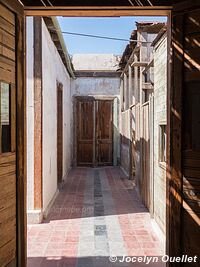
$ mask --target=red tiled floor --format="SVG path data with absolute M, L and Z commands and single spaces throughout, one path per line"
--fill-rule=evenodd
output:
M 94 230 L 86 227 L 86 236 L 82 237 L 81 227 L 83 219 L 82 214 L 84 210 L 84 196 L 88 174 L 94 173 L 94 169 L 84 168 L 79 168 L 71 171 L 66 182 L 61 190 L 52 207 L 48 216 L 43 223 L 36 225 L 29 225 L 27 230 L 28 236 L 28 267 L 76 267 L 96 267 L 95 263 L 91 263 L 91 256 L 84 260 L 88 263 L 84 265 L 77 263 L 80 241 L 80 237 L 84 240 L 85 244 L 90 244 L 90 238 L 94 239 L 99 236 L 95 236 Z M 114 209 L 110 210 L 110 214 L 105 214 L 104 217 L 112 215 L 117 220 L 122 238 L 122 245 L 126 252 L 126 256 L 159 256 L 163 254 L 163 245 L 154 231 L 151 224 L 149 213 L 138 198 L 135 188 L 130 181 L 125 178 L 120 168 L 103 168 L 106 178 L 107 183 L 106 187 L 114 203 Z M 94 258 L 98 256 L 104 260 L 100 253 L 100 249 L 93 252 L 91 247 L 83 246 L 82 250 L 90 253 Z M 108 258 L 106 258 L 107 262 L 102 263 L 102 267 L 111 266 L 118 266 L 108 262 Z M 130 263 L 129 266 L 140 267 L 148 265 Z M 151 264 L 147 266 L 163 266 L 163 264 Z M 92 218 L 90 214 L 83 218 Z M 110 204 L 104 202 L 104 207 Z M 118 232 L 113 238 L 118 237 Z M 101 179 L 101 171 L 98 171 Z M 97 194 L 98 201 L 101 199 Z M 115 244 L 119 243 L 117 239 Z M 94 205 L 90 208 L 94 209 Z

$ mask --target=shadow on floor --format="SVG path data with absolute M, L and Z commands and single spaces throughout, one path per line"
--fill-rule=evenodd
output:
M 130 267 L 146 267 L 144 266 L 153 267 L 165 267 L 165 263 L 163 261 L 162 263 L 162 258 L 158 256 L 136 256 L 138 257 L 132 256 L 126 257 L 125 260 L 121 256 L 116 259 L 116 257 L 112 257 L 112 259 L 108 257 L 83 257 L 76 259 L 78 258 L 68 257 L 54 257 L 50 256 L 52 257 L 33 257 L 28 259 L 28 267 Z

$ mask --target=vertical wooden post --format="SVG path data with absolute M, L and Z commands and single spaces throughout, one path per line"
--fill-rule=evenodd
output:
M 16 3 L 10 1 L 6 1 L 8 5 L 12 8 L 13 12 L 16 12 L 16 63 L 16 83 L 17 87 L 16 98 L 17 99 L 16 104 L 16 163 L 17 185 L 16 189 L 17 193 L 17 219 L 16 223 L 17 231 L 17 266 L 26 267 L 27 247 L 27 228 L 26 205 L 26 191 L 27 185 L 26 183 L 27 179 L 26 175 L 27 171 L 26 152 L 27 151 L 26 144 L 26 87 L 25 78 L 26 80 L 25 63 L 26 59 L 25 48 L 26 47 L 25 42 L 26 38 L 25 33 L 25 25 L 24 12 L 22 6 L 18 2 Z
M 135 102 L 136 104 L 139 100 L 138 91 L 139 88 L 138 87 L 138 68 L 136 65 L 134 68 L 134 88 Z M 134 62 L 137 62 L 138 60 L 138 58 L 136 54 L 134 54 Z
M 167 181 L 167 226 L 166 233 L 167 237 L 166 252 L 168 255 L 179 256 L 181 255 L 181 231 L 182 223 L 181 225 L 182 193 L 182 160 L 181 162 L 182 137 L 181 133 L 182 129 L 182 97 L 183 75 L 183 40 L 184 16 L 181 14 L 177 14 L 172 17 L 172 27 L 173 31 L 172 36 L 172 42 L 168 51 L 168 82 L 167 97 L 168 101 L 167 106 L 168 113 L 167 120 Z M 171 263 L 170 266 L 180 266 L 180 263 Z M 172 48 L 172 56 L 170 54 L 170 48 Z M 170 64 L 170 59 L 172 58 L 172 64 Z M 171 75 L 174 71 L 175 74 Z M 179 45 L 179 51 L 177 48 Z
M 124 109 L 126 110 L 128 106 L 128 83 L 127 79 L 128 81 L 127 75 L 128 74 L 124 73 L 124 101 L 125 101 L 124 105 Z
M 98 155 L 97 151 L 96 136 L 97 131 L 96 126 L 97 128 L 96 119 L 96 110 L 98 113 L 98 101 L 95 101 L 95 98 L 93 101 L 93 167 L 96 167 L 97 165 L 97 160 L 96 156 Z
M 42 209 L 42 17 L 34 17 L 34 209 Z
M 124 109 L 124 83 L 123 76 L 120 81 L 121 81 L 120 88 L 120 106 L 121 110 L 119 111 L 123 111 Z
M 129 107 L 134 103 L 132 103 L 133 99 L 133 94 L 132 79 L 132 69 L 130 65 L 128 66 L 128 70 L 129 76 L 128 74 L 129 78 L 129 86 L 128 84 L 129 92 L 129 99 L 128 103 Z

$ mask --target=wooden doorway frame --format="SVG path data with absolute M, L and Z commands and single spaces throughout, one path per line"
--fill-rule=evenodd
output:
M 26 94 L 25 81 L 26 76 L 25 69 L 25 59 L 24 55 L 25 49 L 24 43 L 25 37 L 25 16 L 62 16 L 91 17 L 103 17 L 130 16 L 168 16 L 168 67 L 167 104 L 168 121 L 167 130 L 167 141 L 168 145 L 167 160 L 167 193 L 166 204 L 168 209 L 168 213 L 166 253 L 171 255 L 174 248 L 178 248 L 179 235 L 179 231 L 174 231 L 174 239 L 176 243 L 172 244 L 169 239 L 171 236 L 170 222 L 173 220 L 172 215 L 173 208 L 170 204 L 171 198 L 170 192 L 171 170 L 177 167 L 180 168 L 180 166 L 175 166 L 176 163 L 173 162 L 171 153 L 174 148 L 176 139 L 172 140 L 173 128 L 171 132 L 171 126 L 172 118 L 177 115 L 173 109 L 171 102 L 172 98 L 178 97 L 172 92 L 171 75 L 171 69 L 172 71 L 171 61 L 172 57 L 171 52 L 172 47 L 171 22 L 171 14 L 172 8 L 171 6 L 163 7 L 131 7 L 84 7 L 35 7 L 22 7 L 16 0 L 8 0 L 6 1 L 0 0 L 0 2 L 8 7 L 16 14 L 17 24 L 17 37 L 18 41 L 17 50 L 17 58 L 18 62 L 17 67 L 17 84 L 18 88 L 17 97 L 17 175 L 18 183 L 17 187 L 18 195 L 17 203 L 18 211 L 17 223 L 18 235 L 18 266 L 22 267 L 26 267 L 26 156 L 26 126 L 25 114 L 26 106 L 25 98 Z M 181 156 L 178 150 L 177 149 L 176 157 Z
M 170 202 L 170 185 L 169 181 L 171 180 L 170 169 L 171 171 L 170 158 L 171 153 L 170 144 L 171 144 L 170 137 L 170 130 L 171 108 L 171 68 L 172 70 L 171 61 L 171 50 L 172 46 L 171 41 L 171 16 L 172 8 L 171 6 L 163 7 L 101 7 L 84 7 L 79 7 L 34 7 L 36 8 L 29 7 L 25 7 L 24 10 L 25 17 L 28 16 L 57 16 L 55 15 L 70 17 L 105 17 L 128 16 L 166 16 L 168 19 L 168 64 L 167 68 L 168 72 L 167 74 L 168 78 L 167 91 L 167 105 L 168 121 L 167 134 L 168 138 L 167 143 L 168 143 L 167 164 L 168 168 L 166 190 L 167 188 L 167 195 L 166 199 L 167 213 L 168 214 L 167 219 L 169 222 L 171 219 L 171 212 L 170 208 L 173 209 L 168 205 Z M 171 244 L 168 237 L 171 232 L 170 225 L 171 224 L 167 223 L 166 230 L 166 254 L 170 254 L 170 251 L 173 251 L 173 247 L 177 247 L 178 244 Z M 179 240 L 179 236 L 174 240 Z M 75 159 L 76 157 L 76 151 L 75 153 Z M 176 233 L 173 234 L 176 235 Z

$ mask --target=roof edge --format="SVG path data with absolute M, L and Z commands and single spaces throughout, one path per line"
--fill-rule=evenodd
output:
M 60 43 L 63 51 L 67 66 L 67 69 L 70 75 L 74 80 L 75 78 L 73 67 L 69 54 L 67 50 L 63 36 L 61 30 L 59 23 L 56 17 L 51 17 L 53 24 L 57 32 Z

